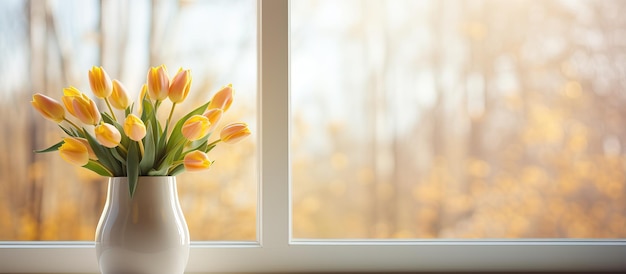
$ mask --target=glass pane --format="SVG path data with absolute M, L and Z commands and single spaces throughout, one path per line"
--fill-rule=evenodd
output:
M 428 238 L 451 239 L 489 238 L 626 238 L 626 75 L 626 21 L 622 19 L 626 6 L 624 1 L 351 1 L 308 0 L 291 2 L 291 65 L 293 238 Z
M 57 153 L 34 154 L 32 150 L 45 148 L 57 142 L 64 136 L 57 126 L 41 117 L 30 105 L 32 93 L 39 92 L 60 100 L 63 88 L 71 85 L 91 96 L 87 71 L 94 65 L 102 65 L 111 77 L 120 80 L 129 91 L 131 100 L 136 100 L 150 66 L 167 65 L 171 77 L 181 67 L 192 69 L 193 82 L 188 98 L 176 107 L 173 119 L 178 120 L 183 114 L 207 101 L 222 86 L 232 83 L 236 91 L 234 104 L 224 116 L 217 130 L 229 122 L 245 121 L 256 134 L 256 2 L 252 0 L 222 1 L 77 1 L 14 0 L 0 2 L 0 79 L 2 89 L 0 123 L 4 133 L 0 137 L 0 206 L 0 240 L 93 240 L 95 230 L 106 196 L 106 179 L 82 168 L 76 168 L 63 161 Z M 236 145 L 220 145 L 208 155 L 215 163 L 209 171 L 178 175 L 179 196 L 190 230 L 192 240 L 256 240 L 257 168 L 256 139 L 254 135 Z M 171 104 L 164 102 L 158 113 L 167 117 Z

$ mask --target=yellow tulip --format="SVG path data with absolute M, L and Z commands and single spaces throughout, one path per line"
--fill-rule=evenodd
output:
M 64 96 L 61 98 L 68 112 L 79 119 L 82 122 L 86 124 L 95 125 L 100 121 L 101 116 L 99 111 L 94 101 L 73 87 L 64 89 Z
M 65 107 L 71 115 L 76 116 L 73 107 L 73 102 L 76 97 L 80 97 L 83 95 L 82 94 L 79 90 L 74 87 L 70 86 L 69 88 L 64 88 L 63 91 L 64 94 L 62 98 L 62 102 L 63 102 Z
M 73 101 L 73 107 L 77 118 L 82 122 L 86 124 L 96 125 L 100 120 L 101 116 L 99 111 L 93 100 L 86 98 L 81 97 Z
M 222 116 L 223 112 L 224 111 L 218 108 L 213 108 L 215 109 L 210 109 L 206 111 L 203 115 L 209 119 L 210 125 L 209 132 L 214 131 L 212 130 L 216 127 L 220 120 Z
M 147 84 L 143 84 L 141 90 L 138 101 L 137 111 L 138 115 L 142 113 L 143 103 L 144 98 L 146 98 L 147 88 Z
M 129 100 L 126 89 L 123 85 L 122 83 L 117 80 L 113 80 L 113 87 L 110 99 L 111 99 L 110 102 L 112 106 L 118 109 L 124 110 L 125 109 L 129 106 Z
M 89 153 L 87 148 L 81 141 L 71 137 L 67 137 L 63 139 L 64 143 L 59 147 L 59 151 L 61 158 L 70 163 L 77 166 L 83 166 L 87 164 L 89 160 Z
M 208 157 L 206 153 L 196 150 L 186 154 L 183 161 L 184 166 L 186 171 L 200 171 L 208 169 L 211 165 L 211 162 Z
M 79 141 L 86 147 L 88 151 L 89 159 L 96 160 L 98 160 L 97 156 L 90 145 L 87 139 L 78 137 L 75 137 L 74 139 Z
M 93 66 L 89 73 L 89 80 L 91 88 L 95 96 L 99 98 L 106 98 L 110 96 L 113 88 L 111 80 L 105 70 L 101 67 L 97 67 Z
M 232 104 L 234 94 L 234 90 L 232 88 L 232 84 L 229 84 L 229 85 L 222 87 L 212 98 L 208 107 L 208 109 L 219 108 L 223 110 L 225 112 L 229 109 L 231 104 Z
M 202 138 L 208 134 L 210 126 L 210 122 L 208 118 L 202 115 L 194 115 L 185 121 L 181 130 L 182 134 L 190 141 L 194 141 Z
M 63 121 L 65 117 L 65 112 L 63 106 L 59 102 L 54 99 L 42 94 L 37 93 L 33 95 L 31 103 L 34 108 L 45 118 L 55 122 L 59 123 Z
M 131 140 L 138 141 L 142 140 L 145 137 L 146 133 L 146 127 L 142 120 L 138 117 L 133 114 L 129 114 L 126 118 L 123 127 L 125 133 Z
M 183 101 L 187 96 L 189 92 L 192 80 L 190 70 L 183 70 L 181 67 L 178 72 L 174 77 L 169 88 L 169 93 L 168 95 L 170 100 L 174 103 L 179 103 Z
M 94 129 L 96 140 L 102 145 L 109 148 L 113 148 L 118 146 L 121 140 L 121 134 L 118 129 L 114 126 L 110 124 L 105 123 L 101 123 L 101 124 L 95 127 Z
M 147 77 L 148 94 L 152 100 L 160 101 L 164 99 L 168 96 L 169 88 L 169 79 L 165 65 L 162 65 L 158 67 L 152 67 L 149 71 Z
M 234 123 L 224 127 L 220 133 L 220 139 L 226 143 L 233 144 L 238 142 L 248 136 L 252 134 L 245 123 Z

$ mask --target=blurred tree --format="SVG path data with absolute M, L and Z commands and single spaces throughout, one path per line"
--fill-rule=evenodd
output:
M 626 207 L 620 200 L 626 196 L 625 176 L 624 130 L 626 97 L 623 93 L 626 77 L 623 73 L 625 20 L 619 16 L 626 6 L 619 1 L 475 1 L 347 1 L 338 6 L 325 1 L 304 1 L 293 4 L 293 72 L 294 128 L 303 124 L 320 132 L 294 130 L 294 236 L 306 238 L 619 238 L 626 236 Z M 323 86 L 310 86 L 300 72 L 305 70 L 308 77 L 330 81 L 329 86 L 341 87 L 341 92 L 325 92 Z M 321 105 L 326 99 L 344 103 L 341 112 L 331 104 Z M 332 78 L 333 66 L 351 68 L 340 72 L 342 77 Z M 346 161 L 340 170 L 330 163 L 335 162 L 339 153 Z M 350 194 L 334 196 L 339 181 Z M 310 42 L 321 46 L 319 50 L 306 47 Z M 320 150 L 308 143 L 317 143 L 328 148 Z M 314 99 L 300 103 L 300 97 Z M 326 116 L 311 116 L 316 111 Z

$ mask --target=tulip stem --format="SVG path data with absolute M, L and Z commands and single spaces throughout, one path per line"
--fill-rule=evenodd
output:
M 128 153 L 127 147 L 126 149 L 120 142 L 118 145 L 118 146 L 122 151 L 123 153 L 127 155 Z
M 84 130 L 74 123 L 66 118 L 63 119 L 75 128 L 80 131 L 84 133 Z
M 144 152 L 144 148 L 143 141 L 141 140 L 138 141 L 140 152 L 141 157 L 143 160 Z
M 156 100 L 154 104 L 154 110 L 155 114 L 157 112 L 160 105 L 161 105 L 161 101 L 160 100 Z
M 166 122 L 165 131 L 165 136 L 167 136 L 167 131 L 173 115 L 174 111 L 175 108 L 177 104 L 175 103 L 173 103 L 168 118 Z
M 112 116 L 115 121 L 117 121 L 117 119 L 112 108 L 108 99 L 109 98 L 104 98 L 104 102 L 105 101 L 108 108 L 111 113 Z
M 184 160 L 177 160 L 179 161 L 174 161 L 171 166 L 174 167 L 183 163 L 184 163 Z
M 219 139 L 207 145 L 207 148 L 217 144 L 218 143 L 222 141 L 223 140 Z
M 177 167 L 181 165 L 185 161 L 181 160 L 179 161 L 177 161 L 173 163 L 172 164 L 168 170 L 168 175 Z

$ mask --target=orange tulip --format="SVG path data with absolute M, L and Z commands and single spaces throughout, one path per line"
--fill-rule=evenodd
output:
M 64 89 L 64 96 L 61 98 L 68 112 L 77 118 L 82 122 L 86 124 L 95 125 L 100 121 L 101 116 L 99 111 L 94 101 L 81 92 L 77 88 L 72 87 Z
M 105 70 L 101 67 L 97 67 L 93 66 L 89 73 L 89 80 L 91 88 L 95 96 L 99 98 L 106 98 L 110 96 L 113 88 L 111 80 Z
M 102 145 L 109 148 L 113 148 L 118 146 L 121 140 L 121 134 L 118 129 L 114 126 L 106 123 L 102 123 L 94 128 L 95 136 L 98 142 Z
M 129 114 L 126 118 L 123 127 L 125 133 L 131 140 L 138 141 L 142 140 L 145 137 L 146 133 L 146 127 L 143 121 L 139 118 L 133 114 Z
M 117 80 L 113 80 L 113 87 L 110 99 L 111 99 L 110 102 L 112 106 L 118 109 L 124 110 L 125 109 L 129 106 L 129 100 L 126 89 L 123 85 L 122 83 Z
M 213 96 L 207 109 L 211 109 L 216 108 L 222 109 L 225 113 L 229 108 L 232 103 L 234 94 L 234 90 L 232 88 L 232 84 L 223 87 Z
M 209 109 L 202 115 L 208 118 L 210 123 L 209 132 L 214 131 L 212 130 L 216 127 L 220 120 L 222 116 L 223 112 L 224 111 L 218 108 L 213 108 L 215 109 Z
M 65 111 L 62 105 L 56 100 L 42 94 L 36 93 L 38 94 L 33 95 L 31 103 L 34 108 L 45 118 L 55 122 L 59 123 L 63 121 L 65 117 Z
M 181 130 L 184 137 L 191 141 L 194 141 L 202 138 L 208 134 L 210 126 L 210 122 L 208 118 L 202 115 L 194 115 L 187 119 L 184 124 Z
M 226 143 L 233 144 L 252 134 L 248 128 L 247 124 L 243 123 L 234 123 L 224 127 L 220 133 L 220 139 Z
M 189 92 L 192 80 L 190 70 L 183 70 L 181 67 L 178 72 L 174 77 L 169 88 L 169 93 L 168 95 L 170 100 L 174 103 L 179 103 L 183 101 L 187 96 Z
M 202 171 L 207 169 L 211 166 L 211 162 L 208 157 L 206 153 L 196 150 L 186 154 L 183 161 L 184 166 L 186 171 Z
M 77 166 L 82 166 L 86 165 L 89 161 L 89 153 L 87 147 L 79 140 L 75 139 L 77 138 L 70 137 L 63 138 L 64 142 L 58 150 L 60 154 L 61 158 L 70 163 Z
M 161 101 L 168 96 L 170 82 L 165 65 L 162 65 L 158 67 L 152 67 L 149 71 L 147 77 L 148 94 L 152 100 Z

